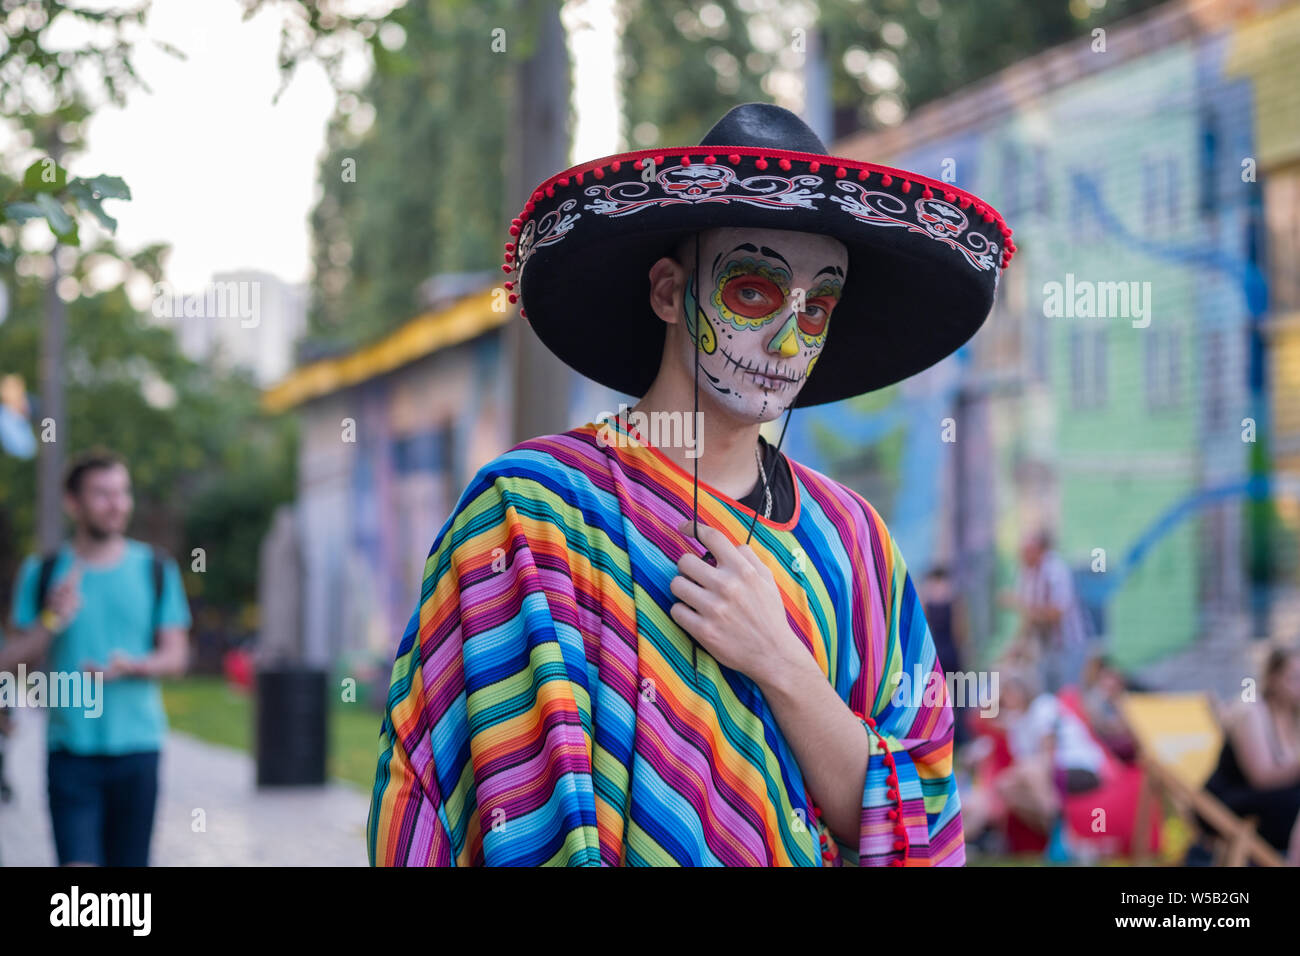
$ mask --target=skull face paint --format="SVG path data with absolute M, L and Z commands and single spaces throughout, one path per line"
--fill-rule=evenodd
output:
M 765 423 L 778 417 L 795 401 L 825 343 L 831 314 L 841 295 L 847 272 L 847 249 L 838 240 L 822 235 L 771 229 L 721 228 L 700 234 L 699 261 L 702 296 L 694 289 L 693 260 L 686 263 L 688 275 L 684 299 L 686 317 L 683 356 L 693 370 L 696 321 L 699 325 L 701 385 L 740 420 Z

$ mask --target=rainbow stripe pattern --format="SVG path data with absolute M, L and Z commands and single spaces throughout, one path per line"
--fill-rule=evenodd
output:
M 751 545 L 776 576 L 791 625 L 851 710 L 872 717 L 894 756 L 899 802 L 891 798 L 883 751 L 871 743 L 857 846 L 834 839 L 826 861 L 800 769 L 757 685 L 698 649 L 698 672 L 692 669 L 692 641 L 669 615 L 676 563 L 686 548 L 702 549 L 675 529 L 692 511 L 692 475 L 617 419 L 522 443 L 481 468 L 440 531 L 426 562 L 420 599 L 397 649 L 382 727 L 366 838 L 371 865 L 898 865 L 897 807 L 907 831 L 906 865 L 962 865 L 965 857 L 959 798 L 952 772 L 952 712 L 929 630 L 902 557 L 877 512 L 854 491 L 790 459 L 796 487 L 796 513 L 784 524 L 759 518 Z M 700 482 L 698 518 L 742 543 L 754 511 Z M 933 693 L 904 693 L 898 678 L 923 674 Z

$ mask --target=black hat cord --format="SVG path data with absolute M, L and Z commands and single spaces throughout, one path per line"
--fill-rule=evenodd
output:
M 699 380 L 702 307 L 700 303 L 701 284 L 700 275 L 699 234 L 694 238 L 694 307 L 697 313 L 691 317 L 694 328 L 694 392 L 693 423 L 699 423 Z M 693 459 L 693 534 L 698 542 L 698 523 L 699 453 Z M 788 409 L 776 447 L 776 453 L 779 455 L 793 410 L 793 402 Z M 698 641 L 687 632 L 692 642 L 692 666 L 698 681 Z M 752 538 L 758 517 L 758 511 L 755 507 L 745 542 L 746 546 Z M 759 470 L 764 493 L 768 494 L 768 483 L 764 468 Z M 716 558 L 706 549 L 702 558 L 710 564 L 716 566 Z M 700 437 L 697 433 L 695 439 L 698 445 Z

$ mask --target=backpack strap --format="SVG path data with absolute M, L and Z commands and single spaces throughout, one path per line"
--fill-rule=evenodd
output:
M 56 551 L 42 557 L 38 572 L 35 609 L 38 617 L 44 609 L 52 581 L 53 574 L 60 553 Z
M 166 556 L 158 547 L 151 547 L 151 575 L 153 590 L 152 629 L 153 638 L 156 645 L 160 621 Z

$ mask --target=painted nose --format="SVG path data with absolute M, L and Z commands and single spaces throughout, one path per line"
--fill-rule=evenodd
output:
M 787 358 L 792 357 L 798 353 L 798 341 L 796 331 L 796 324 L 797 316 L 792 312 L 788 318 L 777 330 L 768 342 L 766 347 L 770 351 L 776 352 Z

